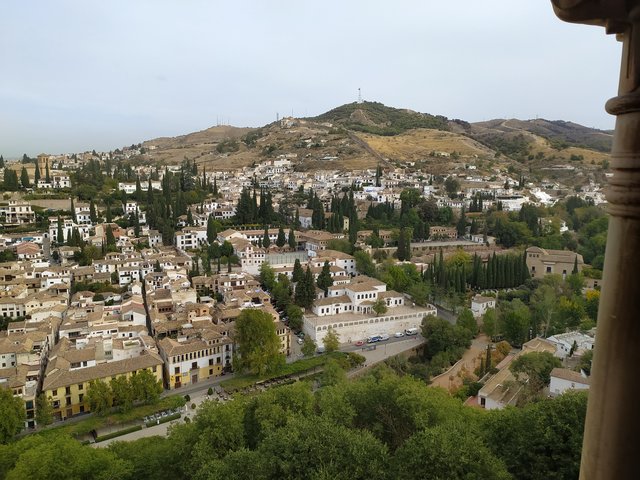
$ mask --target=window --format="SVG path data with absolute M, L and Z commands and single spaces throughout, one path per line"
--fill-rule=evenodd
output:
M 190 368 L 194 369 L 197 369 L 198 367 L 197 362 L 192 362 L 192 367 Z
M 546 273 L 551 273 L 552 269 L 552 267 L 551 266 L 547 266 L 546 269 Z
M 175 367 L 174 370 L 174 374 L 180 374 L 180 367 L 178 366 L 179 367 Z
M 78 384 L 78 390 L 81 391 L 83 390 L 83 384 L 81 383 L 82 384 Z

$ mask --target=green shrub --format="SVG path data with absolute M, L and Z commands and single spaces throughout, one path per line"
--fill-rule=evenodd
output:
M 97 443 L 114 438 L 143 429 L 141 425 L 137 425 L 131 427 L 114 432 L 102 436 L 96 437 L 96 443 Z

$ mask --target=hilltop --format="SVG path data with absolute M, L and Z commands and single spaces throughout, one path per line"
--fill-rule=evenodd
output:
M 474 123 L 406 109 L 389 107 L 377 102 L 354 102 L 337 107 L 315 117 L 301 118 L 288 117 L 259 128 L 240 128 L 229 126 L 218 126 L 181 136 L 160 138 L 144 142 L 148 158 L 161 163 L 179 163 L 185 158 L 194 159 L 205 168 L 222 170 L 251 165 L 285 153 L 292 156 L 297 169 L 349 169 L 372 168 L 379 164 L 387 166 L 406 166 L 441 173 L 474 165 L 480 171 L 491 172 L 498 168 L 511 168 L 539 176 L 546 175 L 545 170 L 552 170 L 551 177 L 578 183 L 599 175 L 608 163 L 613 132 L 594 129 L 567 121 L 500 119 Z

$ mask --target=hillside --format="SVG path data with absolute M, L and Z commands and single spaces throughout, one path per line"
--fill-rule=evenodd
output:
M 285 154 L 292 156 L 297 170 L 326 169 L 350 169 L 373 168 L 378 164 L 400 166 L 408 163 L 419 169 L 440 173 L 474 164 L 482 174 L 511 167 L 536 177 L 552 177 L 572 184 L 585 183 L 587 179 L 603 176 L 602 166 L 608 164 L 612 133 L 565 121 L 501 119 L 472 123 L 408 110 L 389 107 L 376 102 L 353 102 L 314 117 L 300 119 L 286 118 L 257 129 L 220 126 L 172 138 L 158 138 L 143 143 L 148 150 L 147 158 L 160 163 L 179 163 L 186 157 L 211 170 L 231 169 L 246 166 Z
M 377 102 L 365 102 L 359 103 L 355 102 L 340 106 L 318 116 L 306 119 L 315 122 L 327 122 L 338 125 L 348 129 L 379 135 L 396 135 L 417 128 L 425 128 L 441 130 L 448 130 L 448 123 L 445 117 L 416 112 L 411 110 L 389 107 Z

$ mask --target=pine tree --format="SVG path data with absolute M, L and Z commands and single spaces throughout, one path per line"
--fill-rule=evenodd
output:
M 262 246 L 266 249 L 268 249 L 271 244 L 271 241 L 269 237 L 268 227 L 266 225 L 265 227 L 264 234 L 262 240 Z
M 297 248 L 297 242 L 295 236 L 294 230 L 292 229 L 289 230 L 288 240 L 288 244 L 289 246 L 292 250 L 296 250 Z
M 276 244 L 279 248 L 282 248 L 286 243 L 286 238 L 285 233 L 282 226 L 279 227 L 279 229 Z

